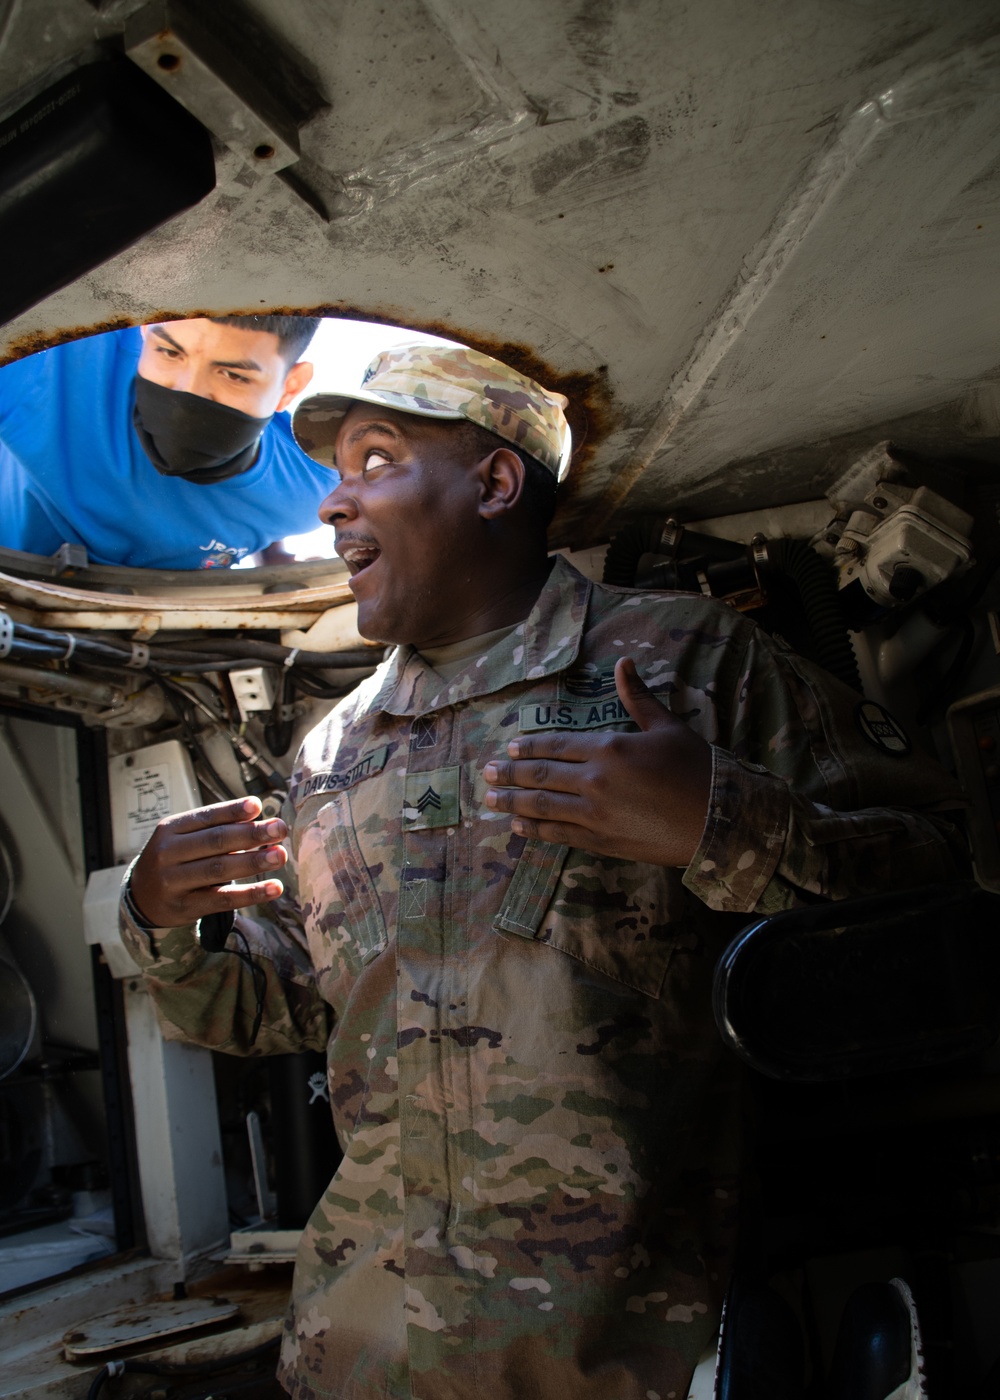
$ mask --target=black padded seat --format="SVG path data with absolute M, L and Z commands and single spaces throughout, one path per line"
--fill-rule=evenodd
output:
M 1000 1035 L 1000 898 L 969 881 L 829 903 L 810 905 L 756 920 L 736 936 L 718 963 L 714 985 L 714 1015 L 724 1041 L 761 1074 L 784 1081 L 819 1082 L 940 1065 L 990 1049 Z

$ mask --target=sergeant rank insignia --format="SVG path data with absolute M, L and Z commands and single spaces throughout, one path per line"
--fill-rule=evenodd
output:
M 460 766 L 406 774 L 403 810 L 403 831 L 411 831 L 459 825 L 460 816 L 459 785 Z

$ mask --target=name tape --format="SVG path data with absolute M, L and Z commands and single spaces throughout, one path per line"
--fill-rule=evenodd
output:
M 366 754 L 347 770 L 329 770 L 317 773 L 293 786 L 291 796 L 293 802 L 298 803 L 316 795 L 342 791 L 354 786 L 360 781 L 381 771 L 385 766 L 389 751 L 387 745 Z

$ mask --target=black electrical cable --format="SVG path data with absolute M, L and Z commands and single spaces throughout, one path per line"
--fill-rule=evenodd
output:
M 60 660 L 66 655 L 65 649 L 52 643 L 44 643 L 15 636 L 4 655 L 4 660 L 16 661 L 27 661 Z
M 253 982 L 256 1006 L 250 1041 L 251 1046 L 255 1043 L 262 1019 L 267 985 L 266 975 L 261 967 L 255 962 L 245 935 L 235 924 L 235 913 L 231 910 L 225 910 L 202 917 L 199 923 L 199 941 L 204 951 L 211 953 L 227 952 L 237 956 L 250 970 Z M 242 949 L 228 947 L 229 934 L 234 934 L 242 944 Z
M 233 931 L 242 944 L 242 949 L 225 949 L 240 959 L 250 970 L 253 982 L 256 1003 L 255 1014 L 249 1044 L 254 1046 L 260 1027 L 264 1009 L 264 999 L 266 995 L 267 981 L 266 975 L 258 963 L 254 961 L 248 942 L 244 934 L 237 926 Z
M 136 1360 L 112 1361 L 103 1366 L 94 1378 L 88 1391 L 87 1400 L 95 1400 L 108 1379 L 123 1374 L 135 1374 L 166 1378 L 189 1376 L 193 1377 L 215 1375 L 245 1365 L 262 1358 L 280 1344 L 280 1335 L 246 1351 L 201 1362 L 168 1364 L 147 1362 Z
M 206 771 L 210 766 L 201 754 L 195 754 L 193 761 L 195 775 L 198 781 L 208 792 L 213 800 L 219 802 L 234 800 L 235 796 L 228 787 L 224 785 L 214 770 Z
M 226 656 L 219 655 L 208 657 L 203 653 L 168 653 L 159 651 L 151 653 L 147 666 L 150 671 L 183 671 L 193 674 L 220 672 L 259 667 L 263 658 L 250 655 Z M 307 668 L 313 670 L 321 669 L 338 670 L 373 669 L 377 662 L 369 651 L 348 653 L 312 654 L 313 659 L 296 657 L 291 661 L 291 666 L 300 670 Z M 285 662 L 268 662 L 264 664 L 286 666 Z
M 75 656 L 94 665 L 107 664 L 139 670 L 172 665 L 209 670 L 227 670 L 258 665 L 261 661 L 283 666 L 287 664 L 310 669 L 351 669 L 371 666 L 374 660 L 371 648 L 356 648 L 350 651 L 322 652 L 292 648 L 258 639 L 213 637 L 190 639 L 183 643 L 148 643 L 140 652 L 133 643 L 111 636 L 95 638 L 88 634 L 36 627 L 16 621 L 13 626 L 12 648 L 23 647 L 22 656 L 65 660 Z
M 136 649 L 131 643 L 122 643 L 115 639 L 96 639 L 87 634 L 39 628 L 16 622 L 13 626 L 13 638 L 9 654 L 16 659 L 29 656 L 63 660 L 75 659 L 93 667 L 131 667 Z
M 291 668 L 283 667 L 280 673 L 271 710 L 264 724 L 264 738 L 270 753 L 276 757 L 280 757 L 287 753 L 290 746 L 294 727 L 294 723 L 290 713 L 295 694 L 293 680 L 289 673 Z
M 366 679 L 375 673 L 373 669 L 364 670 L 349 680 L 323 681 L 311 672 L 297 670 L 294 677 L 297 690 L 314 698 L 325 699 L 334 699 L 341 698 L 355 688 L 361 679 Z
M 283 666 L 294 651 L 294 665 L 318 669 L 350 668 L 376 665 L 381 658 L 378 648 L 362 647 L 337 652 L 322 652 L 287 647 L 281 644 L 252 638 L 219 638 L 191 639 L 183 645 L 191 652 L 210 650 L 219 655 L 242 655 Z
M 281 790 L 285 783 L 284 777 L 269 765 L 262 755 L 256 752 L 252 745 L 239 734 L 233 732 L 221 716 L 213 712 L 209 706 L 198 697 L 189 693 L 176 681 L 169 682 L 192 704 L 206 715 L 219 732 L 227 738 L 241 760 L 257 768 L 273 790 Z
M 200 657 L 195 660 L 162 659 L 157 655 L 150 658 L 146 668 L 154 675 L 179 673 L 197 675 L 208 674 L 217 672 L 221 673 L 258 666 L 259 662 L 253 658 L 220 658 L 209 660 Z
M 217 772 L 205 754 L 195 731 L 183 708 L 183 704 L 191 703 L 182 687 L 176 685 L 165 677 L 158 677 L 157 681 L 181 726 L 188 744 L 198 761 L 212 781 L 206 785 L 215 788 L 218 800 L 236 800 L 236 796 Z

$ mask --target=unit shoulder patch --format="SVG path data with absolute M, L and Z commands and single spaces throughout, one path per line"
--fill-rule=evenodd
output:
M 873 701 L 865 700 L 859 702 L 855 710 L 855 719 L 862 735 L 872 746 L 889 755 L 902 757 L 911 753 L 911 742 L 905 731 L 884 707 Z

